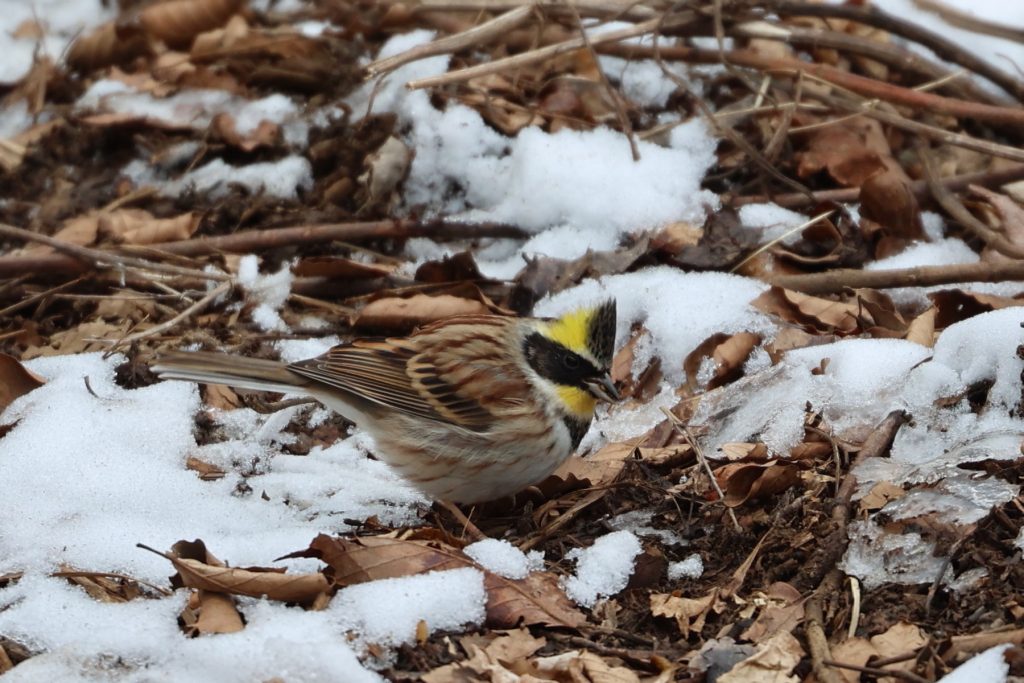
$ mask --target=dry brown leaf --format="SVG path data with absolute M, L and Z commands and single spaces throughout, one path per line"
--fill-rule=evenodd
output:
M 308 602 L 329 589 L 330 585 L 323 573 L 301 574 L 287 574 L 284 570 L 270 569 L 244 569 L 227 567 L 209 553 L 202 541 L 180 541 L 174 545 L 172 552 L 164 555 L 179 572 L 172 579 L 172 585 L 187 587 L 204 591 L 261 597 L 288 602 Z
M 597 654 L 584 650 L 577 650 L 532 660 L 530 668 L 540 676 L 533 677 L 534 681 L 554 680 L 559 681 L 570 681 L 574 683 L 640 683 L 640 678 L 636 673 L 623 666 L 612 666 Z
M 46 383 L 44 378 L 28 370 L 16 358 L 4 353 L 0 353 L 0 414 L 16 399 Z
M 637 448 L 638 438 L 630 441 L 608 444 L 603 447 L 596 453 L 585 458 L 574 455 L 565 461 L 551 476 L 566 480 L 572 478 L 578 481 L 587 481 L 591 487 L 605 487 L 615 482 L 620 476 L 625 465 L 625 461 L 633 456 Z
M 1024 208 L 1016 201 L 1005 194 L 994 192 L 982 186 L 972 185 L 970 189 L 973 196 L 979 197 L 989 203 L 997 221 L 999 230 L 1008 242 L 1017 246 L 1024 246 Z M 992 262 L 1011 261 L 1012 259 L 987 246 L 982 250 L 982 260 Z
M 92 31 L 78 37 L 69 48 L 66 59 L 69 66 L 79 71 L 87 72 L 116 64 L 125 64 L 136 58 L 152 54 L 152 49 L 145 33 L 139 26 L 111 21 L 103 24 Z
M 800 479 L 800 467 L 791 462 L 779 460 L 768 463 L 731 463 L 715 470 L 715 477 L 724 493 L 724 503 L 729 507 L 736 507 L 748 501 L 777 495 L 795 485 Z
M 187 469 L 197 472 L 202 480 L 216 480 L 222 478 L 225 474 L 224 470 L 215 465 L 211 464 L 193 456 L 189 456 L 185 464 Z
M 364 159 L 365 173 L 359 176 L 358 180 L 366 189 L 366 202 L 371 205 L 389 201 L 393 192 L 404 179 L 408 173 L 414 154 L 413 150 L 396 136 L 391 136 L 375 151 Z
M 344 280 L 369 279 L 388 276 L 394 272 L 394 267 L 384 264 L 369 264 L 341 257 L 329 256 L 304 257 L 293 266 L 292 271 L 297 277 L 317 277 Z
M 99 215 L 97 229 L 98 235 L 116 244 L 148 245 L 172 241 L 187 240 L 198 228 L 201 220 L 198 214 L 191 212 L 168 218 L 158 219 L 148 212 L 140 209 L 119 209 L 111 212 L 106 212 Z
M 723 444 L 719 447 L 719 452 L 723 458 L 731 462 L 743 461 L 756 462 L 764 462 L 770 457 L 767 446 L 762 442 L 731 442 Z
M 222 593 L 198 590 L 198 598 L 197 617 L 189 629 L 190 633 L 198 634 L 231 633 L 243 630 L 244 626 L 241 615 L 237 608 L 233 597 Z
M 205 404 L 212 408 L 223 410 L 230 410 L 238 408 L 242 406 L 242 402 L 233 388 L 224 385 L 214 384 L 201 385 L 201 391 L 203 395 Z
M 835 661 L 860 667 L 865 666 L 871 657 L 886 658 L 916 651 L 926 644 L 927 640 L 917 626 L 903 622 L 897 622 L 884 633 L 874 636 L 869 640 L 860 637 L 850 638 L 832 647 L 832 657 Z M 837 668 L 836 670 L 846 683 L 858 683 L 861 679 L 859 672 L 847 669 Z M 886 667 L 909 672 L 916 664 L 914 658 L 906 661 L 888 665 Z M 879 683 L 897 683 L 902 679 L 885 676 L 878 678 Z
M 943 329 L 953 324 L 984 313 L 1005 308 L 1024 305 L 1024 300 L 987 294 L 968 292 L 957 289 L 951 289 L 932 293 L 928 295 L 937 311 L 934 324 L 936 329 Z
M 934 346 L 936 335 L 936 322 L 938 309 L 934 306 L 931 306 L 912 320 L 908 325 L 906 334 L 904 338 L 909 341 L 928 347 Z
M 791 633 L 783 631 L 768 639 L 756 644 L 758 649 L 755 654 L 743 660 L 717 679 L 718 683 L 797 683 L 800 679 L 791 672 L 805 655 L 800 643 Z
M 40 347 L 30 347 L 23 353 L 23 357 L 27 359 L 43 356 L 64 355 L 89 351 L 106 350 L 110 345 L 99 340 L 116 340 L 124 337 L 132 322 L 128 320 L 122 320 L 119 324 L 109 323 L 102 320 L 89 321 L 75 327 L 51 334 L 48 339 L 49 345 Z
M 700 598 L 684 598 L 673 594 L 651 593 L 649 597 L 651 611 L 653 615 L 675 619 L 683 639 L 688 638 L 691 632 L 699 634 L 704 625 L 709 612 L 715 604 L 718 598 L 718 589 L 714 589 L 706 595 Z
M 903 497 L 907 493 L 902 487 L 887 481 L 882 481 L 875 484 L 858 502 L 859 509 L 863 511 L 872 511 L 880 509 L 893 500 Z
M 684 361 L 684 368 L 687 378 L 687 385 L 692 392 L 696 392 L 700 386 L 698 374 L 705 358 L 710 357 L 714 365 L 714 372 L 707 382 L 706 388 L 710 390 L 736 380 L 742 375 L 743 364 L 761 341 L 761 336 L 747 332 L 742 332 L 731 335 L 720 333 L 711 336 L 689 354 Z
M 778 633 L 785 632 L 791 633 L 804 619 L 804 604 L 806 600 L 794 586 L 784 582 L 775 582 L 769 588 L 767 592 L 763 597 L 764 603 L 755 621 L 740 636 L 741 640 L 757 643 L 773 636 Z
M 547 643 L 544 638 L 535 638 L 524 628 L 513 631 L 495 632 L 488 634 L 491 638 L 488 642 L 485 635 L 460 638 L 460 643 L 469 656 L 465 660 L 439 667 L 422 675 L 420 679 L 426 683 L 450 683 L 454 681 L 469 681 L 478 676 L 483 680 L 500 680 L 504 677 L 510 680 L 520 680 L 508 667 L 522 663 Z
M 69 583 L 79 586 L 92 598 L 102 603 L 123 603 L 134 599 L 140 595 L 138 584 L 131 580 L 127 580 L 94 572 L 84 572 L 63 564 L 55 575 L 67 579 Z
M 210 129 L 214 136 L 221 139 L 229 145 L 246 152 L 251 152 L 260 148 L 273 148 L 281 142 L 281 125 L 268 120 L 261 120 L 254 129 L 243 135 L 238 132 L 234 117 L 224 111 L 216 115 L 211 122 Z
M 572 605 L 558 584 L 557 576 L 546 572 L 534 572 L 522 580 L 509 579 L 484 570 L 460 550 L 439 540 L 420 540 L 390 536 L 371 536 L 347 539 L 331 537 L 321 534 L 304 550 L 289 557 L 315 557 L 328 564 L 327 574 L 335 585 L 343 586 L 381 579 L 400 577 L 455 568 L 472 567 L 484 572 L 484 583 L 488 598 L 486 608 L 488 624 L 501 628 L 513 627 L 519 623 L 574 627 L 585 621 L 585 616 Z
M 485 304 L 478 301 L 446 294 L 435 296 L 417 294 L 407 298 L 389 297 L 378 299 L 367 304 L 353 322 L 353 327 L 361 329 L 386 330 L 408 330 L 427 323 L 462 315 L 486 315 L 492 312 Z
M 147 33 L 172 47 L 188 47 L 197 35 L 224 25 L 232 15 L 238 11 L 245 0 L 166 0 L 147 7 L 139 13 L 139 21 Z

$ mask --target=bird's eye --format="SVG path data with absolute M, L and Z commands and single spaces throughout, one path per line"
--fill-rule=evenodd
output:
M 576 369 L 580 366 L 579 359 L 576 355 L 572 354 L 566 354 L 563 358 L 563 362 L 566 368 L 571 369 Z

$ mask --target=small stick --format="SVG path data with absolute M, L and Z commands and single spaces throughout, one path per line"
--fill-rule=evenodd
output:
M 890 669 L 864 666 L 834 661 L 829 659 L 822 662 L 826 665 L 832 667 L 851 670 L 877 677 L 889 677 L 898 678 L 915 683 L 929 683 L 928 679 L 926 679 L 911 672 L 898 669 Z
M 476 541 L 487 540 L 489 537 L 480 530 L 456 505 L 448 501 L 438 500 L 437 504 L 455 517 L 456 521 L 463 525 L 463 533 L 467 534 Z
M 227 280 L 230 276 L 220 273 L 214 273 L 159 263 L 81 246 L 65 241 L 5 224 L 0 223 L 0 235 L 45 244 L 77 259 L 108 267 L 139 270 L 176 275 L 183 275 L 210 280 Z
M 737 531 L 742 531 L 742 527 L 739 523 L 732 508 L 725 504 L 725 495 L 718 483 L 710 466 L 702 450 L 692 435 L 689 429 L 670 411 L 666 408 L 662 406 L 661 410 L 673 426 L 684 438 L 693 450 L 695 455 L 702 465 L 710 479 L 711 484 L 725 507 L 729 517 Z
M 108 354 L 119 347 L 165 332 L 204 309 L 217 298 L 231 289 L 233 283 L 229 281 L 222 283 L 210 291 L 204 296 L 175 316 L 147 330 L 129 335 L 118 340 L 109 348 Z
M 490 42 L 505 35 L 528 21 L 533 11 L 533 7 L 529 5 L 522 5 L 460 33 L 442 38 L 423 45 L 419 45 L 399 54 L 372 62 L 364 68 L 368 78 L 380 76 L 408 63 L 437 55 L 453 53 L 466 48 Z
M 916 145 L 917 156 L 921 162 L 929 189 L 936 202 L 953 218 L 992 249 L 1013 259 L 1024 259 L 1024 247 L 1012 243 L 1003 235 L 994 230 L 970 213 L 963 203 L 942 184 L 930 152 L 922 141 L 918 141 Z
M 836 269 L 817 273 L 772 275 L 765 279 L 771 285 L 810 294 L 827 294 L 862 288 L 881 289 L 903 287 L 922 287 L 977 282 L 1024 281 L 1024 261 L 1012 261 L 996 263 L 982 262 L 941 266 L 926 266 L 884 270 Z

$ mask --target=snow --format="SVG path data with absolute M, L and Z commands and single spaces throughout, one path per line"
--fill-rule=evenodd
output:
M 501 576 L 511 579 L 523 579 L 532 571 L 543 569 L 543 553 L 539 551 L 524 553 L 507 541 L 494 539 L 485 539 L 464 547 L 464 552 L 482 567 Z
M 694 553 L 683 560 L 669 563 L 667 570 L 667 576 L 670 581 L 677 581 L 681 579 L 694 579 L 698 578 L 703 574 L 704 568 L 703 560 L 699 554 Z
M 1009 664 L 1004 660 L 1003 653 L 1012 646 L 1008 644 L 1001 644 L 988 649 L 972 658 L 942 678 L 938 683 L 1006 683 L 1009 671 Z
M 332 601 L 326 612 L 344 628 L 355 633 L 357 643 L 392 646 L 416 642 L 418 623 L 425 622 L 429 632 L 440 629 L 460 630 L 468 626 L 482 624 L 485 616 L 486 593 L 484 587 L 484 573 L 474 568 L 461 568 L 399 578 L 374 581 L 343 588 Z
M 317 613 L 261 603 L 245 610 L 248 622 L 245 631 L 212 639 L 185 639 L 176 626 L 183 596 L 106 605 L 46 574 L 60 565 L 119 572 L 162 585 L 172 570 L 166 560 L 134 547 L 139 542 L 165 549 L 185 535 L 202 538 L 218 556 L 240 566 L 267 564 L 271 559 L 304 548 L 319 533 L 336 533 L 348 527 L 341 519 L 364 519 L 375 515 L 385 524 L 414 524 L 425 501 L 383 464 L 365 457 L 371 441 L 362 433 L 301 457 L 282 455 L 272 446 L 288 416 L 260 416 L 248 410 L 223 413 L 226 441 L 198 447 L 192 434 L 194 413 L 200 408 L 197 389 L 188 383 L 166 382 L 135 390 L 123 390 L 113 382 L 114 369 L 124 358 L 85 354 L 40 358 L 26 364 L 49 382 L 14 402 L 3 415 L 2 424 L 16 424 L 3 438 L 4 467 L 0 469 L 0 518 L 19 520 L 0 529 L 0 572 L 25 571 L 25 578 L 0 591 L 0 633 L 52 651 L 16 668 L 10 680 L 69 680 L 78 670 L 104 666 L 105 658 L 137 671 L 120 680 L 145 680 L 149 669 L 174 682 L 214 676 L 220 681 L 245 681 L 285 674 L 291 680 L 378 680 L 361 668 L 340 629 L 355 623 L 337 621 L 332 631 Z M 189 455 L 227 468 L 227 477 L 205 482 L 183 466 Z M 292 571 L 314 571 L 320 564 L 308 559 L 281 563 Z M 255 493 L 239 495 L 237 486 L 246 482 Z M 137 637 L 125 638 L 124 624 L 130 624 Z M 82 378 L 88 376 L 93 397 Z
M 0 83 L 9 84 L 21 79 L 31 67 L 36 50 L 58 62 L 72 41 L 80 34 L 116 16 L 116 4 L 97 0 L 77 0 L 73 3 L 66 0 L 1 0 L 0 8 L 0 51 L 4 56 L 0 63 Z M 42 23 L 43 35 L 40 40 L 28 34 L 17 38 L 18 28 L 38 20 Z
M 245 255 L 239 261 L 237 281 L 245 291 L 247 301 L 254 306 L 250 313 L 253 322 L 263 331 L 287 331 L 288 327 L 281 318 L 278 312 L 291 294 L 291 287 L 294 277 L 289 264 L 284 264 L 275 274 L 261 275 L 258 271 L 258 258 L 254 255 Z
M 253 194 L 261 193 L 285 199 L 296 199 L 301 192 L 312 190 L 313 184 L 312 166 L 306 157 L 299 155 L 288 155 L 276 161 L 254 163 L 241 166 L 233 166 L 218 158 L 187 172 L 175 179 L 169 179 L 141 160 L 130 162 L 121 172 L 139 186 L 154 186 L 162 196 L 174 197 L 190 190 L 209 193 L 211 198 L 219 198 L 227 195 L 232 185 L 240 185 Z
M 596 539 L 590 547 L 582 549 L 574 548 L 566 554 L 566 559 L 576 561 L 575 575 L 563 579 L 563 586 L 568 596 L 583 607 L 593 607 L 599 598 L 610 597 L 625 588 L 633 571 L 636 556 L 642 552 L 641 544 L 636 535 L 629 531 L 616 531 Z
M 408 130 L 407 141 L 416 152 L 403 191 L 406 208 L 428 207 L 430 212 L 466 220 L 509 222 L 537 234 L 522 246 L 511 249 L 500 243 L 492 254 L 483 249 L 479 264 L 484 276 L 510 279 L 523 265 L 522 255 L 542 255 L 575 259 L 589 250 L 612 250 L 623 237 L 676 221 L 702 222 L 708 212 L 719 207 L 717 196 L 700 188 L 701 178 L 714 161 L 715 144 L 702 122 L 695 121 L 674 130 L 669 148 L 638 140 L 640 160 L 633 162 L 628 139 L 605 127 L 587 131 L 562 130 L 554 134 L 528 127 L 511 139 L 497 133 L 472 109 L 451 103 L 443 112 L 433 107 L 426 92 L 406 90 L 405 82 L 445 71 L 448 57 L 438 56 L 404 65 L 379 82 L 368 84 L 348 99 L 355 113 L 388 111 L 396 114 Z M 391 38 L 378 55 L 388 57 L 433 39 L 433 32 L 417 31 Z

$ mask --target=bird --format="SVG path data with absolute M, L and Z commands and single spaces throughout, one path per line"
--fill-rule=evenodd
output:
M 161 378 L 309 396 L 342 415 L 370 434 L 378 446 L 375 455 L 421 492 L 442 503 L 476 504 L 505 497 L 540 482 L 556 470 L 576 450 L 589 429 L 598 403 L 618 401 L 620 397 L 610 375 L 616 332 L 616 304 L 614 299 L 582 307 L 555 319 L 485 315 L 456 316 L 424 325 L 403 338 L 359 339 L 333 347 L 320 356 L 292 363 L 202 351 L 173 351 L 159 355 L 151 369 Z

